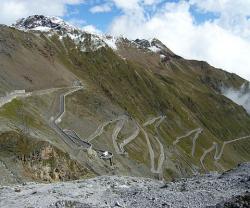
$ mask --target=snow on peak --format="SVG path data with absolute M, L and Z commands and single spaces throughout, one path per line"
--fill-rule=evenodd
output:
M 84 31 L 83 29 L 79 29 L 73 26 L 66 22 L 62 19 L 57 17 L 50 17 L 42 15 L 33 15 L 26 18 L 23 18 L 19 20 L 11 26 L 20 30 L 27 31 L 37 31 L 47 33 L 49 37 L 52 34 L 58 34 L 61 41 L 63 38 L 68 37 L 74 41 L 80 49 L 82 51 L 86 52 L 90 50 L 93 51 L 97 50 L 102 47 L 109 47 L 114 50 L 117 50 L 119 42 L 123 42 L 124 39 L 120 37 L 115 37 L 107 35 L 94 33 L 93 31 Z M 162 42 L 157 39 L 145 40 L 147 39 L 137 39 L 133 41 L 127 40 L 129 43 L 135 46 L 140 49 L 145 49 L 154 53 L 166 55 L 166 53 L 173 55 L 173 54 Z
M 133 42 L 137 48 L 147 50 L 147 51 L 159 54 L 161 59 L 163 59 L 167 57 L 176 57 L 177 59 L 177 56 L 170 50 L 159 40 L 155 38 L 147 40 L 145 39 L 137 39 L 133 41 Z
M 56 17 L 49 17 L 42 15 L 33 15 L 26 18 L 23 18 L 19 20 L 11 26 L 20 30 L 27 31 L 38 31 L 42 32 L 49 33 L 49 35 L 57 33 L 59 35 L 59 39 L 61 40 L 66 37 L 68 37 L 74 41 L 77 45 L 81 44 L 79 47 L 81 51 L 96 50 L 102 47 L 106 47 L 107 46 L 113 49 L 113 50 L 117 50 L 117 46 L 116 43 L 118 39 L 114 37 L 106 35 L 100 34 L 96 34 L 96 33 L 79 29 L 69 24 L 60 18 Z M 89 46 L 85 46 L 83 43 L 87 41 L 89 42 Z
M 159 41 L 156 39 L 147 40 L 145 39 L 137 39 L 133 41 L 137 46 L 139 48 L 147 49 L 155 53 L 157 53 L 161 51 L 165 46 Z M 162 44 L 159 44 L 160 43 Z
M 43 32 L 47 32 L 50 30 L 57 30 L 72 31 L 76 29 L 75 27 L 67 23 L 63 20 L 57 17 L 49 17 L 42 15 L 33 15 L 26 18 L 23 18 L 19 20 L 14 24 L 12 26 L 18 29 L 23 30 L 38 30 Z
M 106 36 L 108 35 L 100 37 L 102 38 L 102 39 L 107 45 L 108 46 L 114 50 L 117 50 L 117 44 L 118 38 L 111 36 Z

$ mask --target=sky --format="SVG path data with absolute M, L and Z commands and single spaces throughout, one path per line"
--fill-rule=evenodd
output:
M 58 16 L 74 25 L 91 32 L 109 34 L 117 36 L 124 36 L 131 39 L 140 38 L 158 38 L 168 47 L 177 54 L 188 59 L 192 59 L 203 60 L 216 67 L 238 74 L 246 79 L 250 80 L 250 0 L 0 0 L 0 23 L 10 25 L 20 18 L 35 14 L 40 14 L 52 16 Z

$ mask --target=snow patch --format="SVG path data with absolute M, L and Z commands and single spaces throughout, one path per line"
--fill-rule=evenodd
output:
M 39 26 L 32 29 L 32 30 L 44 32 L 48 32 L 52 29 L 48 27 Z
M 114 50 L 118 50 L 117 49 L 116 41 L 117 43 L 117 38 L 113 37 L 109 37 L 105 36 L 104 38 L 103 36 L 103 40 L 107 45 L 107 46 Z
M 155 46 L 152 46 L 148 48 L 149 50 L 155 53 L 159 52 L 161 50 L 159 48 Z
M 160 53 L 160 58 L 163 59 L 166 57 L 165 55 L 161 54 Z

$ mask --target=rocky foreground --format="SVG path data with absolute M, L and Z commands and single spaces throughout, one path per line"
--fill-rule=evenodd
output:
M 82 207 L 87 208 L 98 207 L 155 207 L 163 207 L 250 207 L 250 163 L 243 163 L 233 170 L 220 174 L 213 173 L 186 179 L 181 179 L 177 181 L 166 183 L 156 180 L 141 178 L 114 176 L 103 176 L 91 179 L 61 183 L 45 184 L 38 184 L 34 183 L 12 186 L 4 186 L 0 187 L 0 207 L 51 207 Z

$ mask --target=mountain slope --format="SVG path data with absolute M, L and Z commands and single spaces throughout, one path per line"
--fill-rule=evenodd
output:
M 1 86 L 9 90 L 20 89 L 25 89 L 29 90 L 49 88 L 59 86 L 66 86 L 70 84 L 76 77 L 71 73 L 61 64 L 57 60 L 53 58 L 54 49 L 50 45 L 49 43 L 44 41 L 40 38 L 39 39 L 34 35 L 25 33 L 15 32 L 14 33 L 14 29 L 11 29 L 5 26 L 1 26 L 1 37 L 0 35 L 1 43 L 1 54 L 0 58 L 1 66 Z
M 90 34 L 70 26 L 58 19 L 41 16 L 32 16 L 18 22 L 13 26 L 19 29 L 0 26 L 1 47 L 0 60 L 5 64 L 1 73 L 2 80 L 0 84 L 2 92 L 10 91 L 14 89 L 38 90 L 48 88 L 62 87 L 61 91 L 43 96 L 31 96 L 28 100 L 23 98 L 25 108 L 35 120 L 41 121 L 39 126 L 29 127 L 34 131 L 38 131 L 57 146 L 67 152 L 85 167 L 92 167 L 95 174 L 117 174 L 141 176 L 172 178 L 210 170 L 222 171 L 235 166 L 238 162 L 248 161 L 250 157 L 249 150 L 250 118 L 245 109 L 222 95 L 222 88 L 240 88 L 246 81 L 236 75 L 215 68 L 204 62 L 192 60 L 186 60 L 170 51 L 166 46 L 157 39 L 132 41 L 124 38 L 118 38 Z M 50 118 L 58 113 L 58 96 L 76 81 L 84 84 L 84 89 L 67 96 L 66 101 L 66 111 L 62 120 L 59 124 L 60 128 L 74 130 L 82 140 L 87 141 L 91 138 L 91 143 L 95 149 L 108 151 L 114 154 L 112 167 L 107 161 L 90 156 L 89 150 L 76 155 L 74 148 L 68 147 L 49 125 Z M 7 114 L 1 114 L 1 117 L 11 123 L 17 123 Z M 14 49 L 10 46 L 10 42 L 14 45 Z M 23 78 L 26 73 L 29 78 Z

